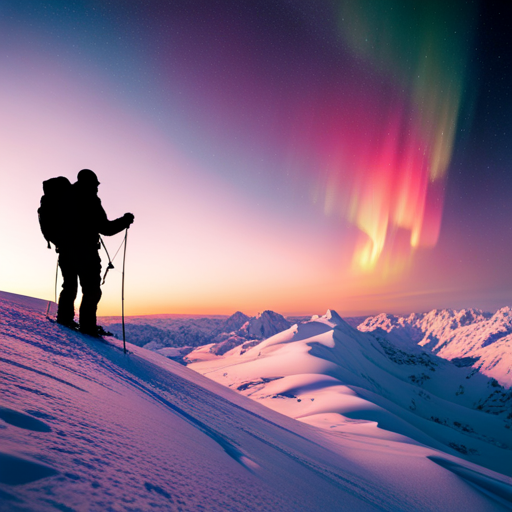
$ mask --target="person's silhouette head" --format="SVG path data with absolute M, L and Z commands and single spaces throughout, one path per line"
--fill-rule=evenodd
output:
M 100 183 L 96 175 L 92 170 L 88 169 L 82 169 L 77 176 L 78 183 L 82 189 L 89 191 L 97 193 L 98 189 L 98 186 Z

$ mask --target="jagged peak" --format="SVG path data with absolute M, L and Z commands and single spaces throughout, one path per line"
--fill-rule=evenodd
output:
M 285 317 L 280 314 L 270 310 L 265 310 L 252 317 L 247 319 L 245 323 L 240 327 L 238 333 L 244 332 L 244 335 L 260 339 L 269 337 L 276 333 L 289 328 L 291 324 Z
M 512 307 L 508 306 L 501 307 L 503 308 L 498 309 L 494 315 L 494 316 L 501 315 L 499 316 L 504 316 L 504 315 L 508 316 L 512 315 Z
M 228 318 L 240 317 L 238 316 L 246 317 L 248 316 L 244 314 L 244 313 L 240 311 L 237 311 Z
M 285 318 L 280 314 L 271 310 L 266 310 L 261 313 L 258 313 L 257 317 L 260 318 L 266 316 L 273 318 Z
M 499 323 L 511 324 L 512 322 L 512 308 L 508 306 L 505 306 L 496 311 L 496 313 L 491 317 L 490 322 L 494 324 Z
M 340 315 L 334 310 L 330 309 L 328 309 L 326 313 L 325 318 L 330 321 L 337 324 L 344 321 Z
M 237 311 L 229 317 L 228 318 L 225 323 L 229 322 L 238 321 L 242 320 L 245 321 L 249 319 L 250 317 L 240 311 Z

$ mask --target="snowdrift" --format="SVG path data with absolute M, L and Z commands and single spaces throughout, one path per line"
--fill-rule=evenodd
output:
M 103 343 L 65 329 L 44 319 L 45 303 L 0 295 L 1 396 L 0 421 L 0 509 L 5 510 L 291 510 L 382 510 L 397 511 L 508 510 L 512 500 L 511 479 L 405 438 L 395 439 L 373 437 L 355 425 L 351 431 L 327 431 L 290 419 L 163 357 L 132 345 L 128 355 L 123 354 L 119 340 Z
M 308 423 L 345 432 L 358 422 L 357 431 L 367 430 L 373 436 L 395 439 L 398 434 L 508 475 L 512 475 L 512 393 L 472 368 L 461 368 L 414 345 L 405 346 L 382 330 L 367 334 L 351 327 L 335 312 L 329 311 L 326 316 L 296 325 L 266 340 L 249 350 L 233 349 L 221 357 L 214 357 L 206 347 L 188 353 L 189 367 L 277 411 Z

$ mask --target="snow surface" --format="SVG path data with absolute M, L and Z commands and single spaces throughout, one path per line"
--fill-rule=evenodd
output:
M 459 360 L 464 358 L 476 369 L 482 373 L 497 380 L 500 384 L 508 388 L 512 387 L 512 308 L 504 307 L 497 311 L 494 315 L 473 309 L 453 310 L 434 310 L 426 314 L 412 314 L 407 317 L 401 317 L 383 314 L 368 318 L 358 326 L 359 331 L 370 332 L 380 329 L 392 334 L 395 340 L 399 339 L 406 344 L 417 344 L 441 357 L 451 360 Z
M 176 363 L 144 349 L 129 344 L 129 355 L 122 353 L 120 341 L 111 339 L 109 344 L 78 334 L 45 320 L 45 302 L 24 301 L 0 294 L 1 387 L 0 430 L 0 509 L 5 510 L 248 510 L 305 510 L 474 511 L 509 510 L 512 502 L 512 482 L 509 478 L 401 436 L 375 435 L 367 423 L 346 422 L 346 428 L 320 429 L 283 416 Z M 273 341 L 264 350 L 278 353 L 282 349 Z
M 371 436 L 392 439 L 403 437 L 465 458 L 471 461 L 508 475 L 512 475 L 512 395 L 490 379 L 470 368 L 460 368 L 413 345 L 408 351 L 392 343 L 383 330 L 381 338 L 360 332 L 343 321 L 336 312 L 328 311 L 325 317 L 313 317 L 311 321 L 296 325 L 243 352 L 237 347 L 221 357 L 213 356 L 207 346 L 191 351 L 185 359 L 191 368 L 275 410 L 304 422 L 333 430 L 348 431 L 357 422 L 357 429 L 369 432 Z

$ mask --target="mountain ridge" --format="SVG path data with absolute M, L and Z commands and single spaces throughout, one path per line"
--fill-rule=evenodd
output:
M 510 437 L 512 392 L 506 390 L 495 381 L 469 368 L 459 368 L 449 362 L 416 346 L 412 352 L 393 344 L 385 331 L 379 331 L 380 335 L 358 331 L 345 322 L 332 322 L 334 315 L 330 312 L 322 317 L 315 316 L 309 321 L 294 325 L 246 350 L 236 347 L 219 357 L 213 357 L 200 347 L 186 357 L 189 367 L 284 414 L 331 429 L 353 420 L 366 422 L 377 421 L 379 427 L 436 447 L 441 443 L 471 460 L 496 464 L 505 472 L 507 452 L 512 449 L 504 440 Z
M 493 378 L 506 387 L 512 387 L 512 309 L 506 305 L 493 314 L 474 309 L 452 310 L 433 310 L 424 314 L 412 314 L 406 317 L 400 317 L 383 314 L 368 318 L 358 326 L 358 331 L 371 332 L 380 329 L 402 340 L 405 344 L 409 341 L 432 353 L 449 360 L 459 360 L 465 358 L 473 358 L 472 366 L 486 375 Z

